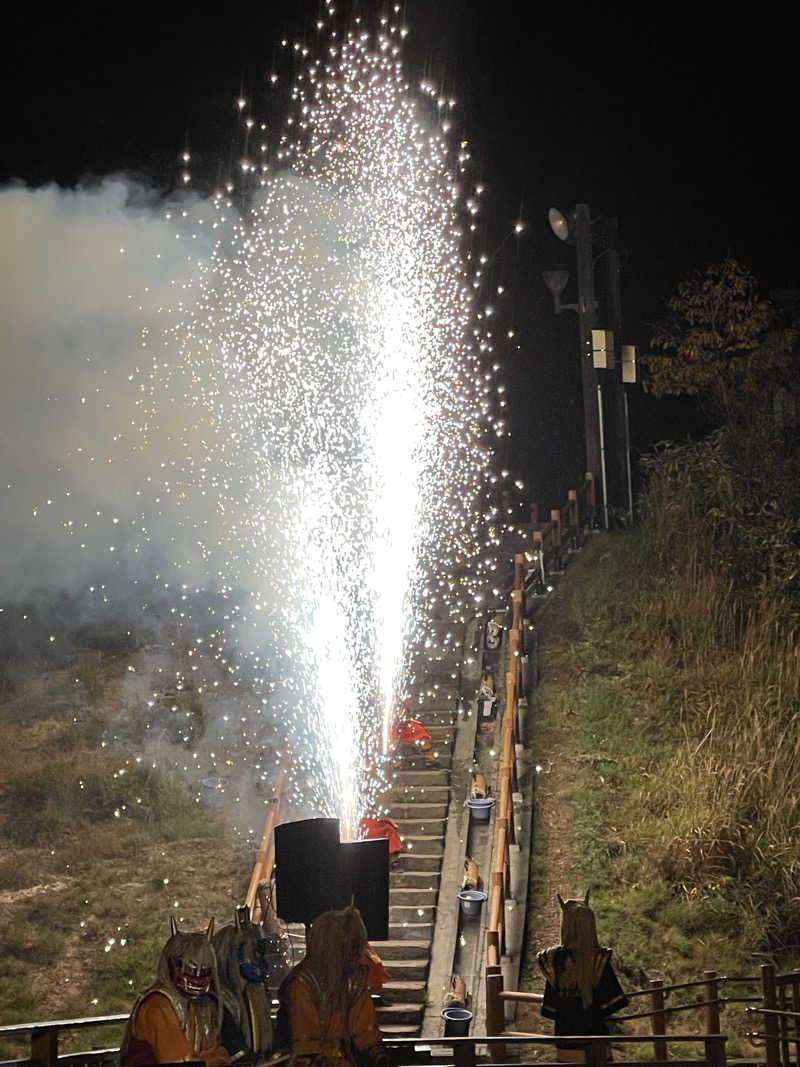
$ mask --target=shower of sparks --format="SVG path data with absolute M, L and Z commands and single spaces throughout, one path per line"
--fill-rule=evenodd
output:
M 469 145 L 448 143 L 454 103 L 431 86 L 411 87 L 402 69 L 399 9 L 369 30 L 357 18 L 348 31 L 338 32 L 330 3 L 321 22 L 318 55 L 301 43 L 284 43 L 295 59 L 290 112 L 276 138 L 250 115 L 247 99 L 236 100 L 249 151 L 240 164 L 248 184 L 247 208 L 235 210 L 233 182 L 204 206 L 205 220 L 189 220 L 219 235 L 211 260 L 197 260 L 193 294 L 166 335 L 163 351 L 146 331 L 153 365 L 134 376 L 139 414 L 135 451 L 148 455 L 158 430 L 171 444 L 140 491 L 139 534 L 127 546 L 141 555 L 167 525 L 177 552 L 155 584 L 182 590 L 172 613 L 190 641 L 186 672 L 199 696 L 210 701 L 222 675 L 241 693 L 240 714 L 218 716 L 219 731 L 198 744 L 185 766 L 217 776 L 244 762 L 252 774 L 269 779 L 284 760 L 307 810 L 340 817 L 343 835 L 350 838 L 379 793 L 391 725 L 405 697 L 419 698 L 417 672 L 431 642 L 431 619 L 448 628 L 472 615 L 497 564 L 485 501 L 494 439 L 505 435 L 492 308 L 481 294 L 487 260 L 468 251 L 482 188 L 468 189 Z M 183 153 L 183 184 L 191 184 L 189 151 Z M 188 684 L 180 671 L 175 689 Z M 256 128 L 265 142 L 251 143 Z

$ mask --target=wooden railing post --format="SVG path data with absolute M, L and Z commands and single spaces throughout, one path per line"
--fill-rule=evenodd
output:
M 596 488 L 593 472 L 585 472 L 585 478 L 586 490 L 587 508 L 589 515 L 590 521 L 594 522 L 596 507 Z
M 514 555 L 514 590 L 522 590 L 524 582 L 525 559 L 523 554 L 519 553 Z
M 37 1067 L 57 1067 L 58 1055 L 58 1031 L 54 1029 L 36 1033 L 31 1035 L 31 1059 Z
M 709 1067 L 725 1067 L 726 1062 L 725 1043 L 726 1039 L 724 1035 L 718 1034 L 708 1034 L 705 1039 L 705 1058 Z
M 518 629 L 522 626 L 523 610 L 523 602 L 522 604 L 523 592 L 521 587 L 512 591 L 512 629 Z
M 504 1004 L 499 995 L 503 990 L 503 978 L 501 966 L 486 966 L 486 1036 L 496 1036 L 501 1035 L 505 1027 L 505 1013 Z M 500 1042 L 491 1042 L 488 1049 L 490 1062 L 502 1062 L 506 1060 L 505 1044 Z
M 558 562 L 557 569 L 561 570 L 562 527 L 561 529 L 561 513 L 560 509 L 552 509 L 550 513 L 553 530 L 553 535 L 554 551 Z
M 462 1040 L 453 1043 L 454 1063 L 456 1067 L 475 1067 L 475 1042 Z
M 516 698 L 516 691 L 519 681 L 519 675 L 521 671 L 520 654 L 520 644 L 521 632 L 518 626 L 514 626 L 509 632 L 509 664 L 515 680 L 515 692 L 508 695 L 507 704 L 510 706 Z
M 568 490 L 569 523 L 571 527 L 577 528 L 579 524 L 578 509 L 578 494 L 576 490 Z
M 778 1016 L 771 1014 L 763 1015 L 764 1023 L 764 1030 L 767 1036 L 765 1044 L 766 1063 L 768 1067 L 779 1067 L 780 1059 L 780 1051 L 778 1045 Z M 762 964 L 761 970 L 763 1007 L 771 1011 L 777 1010 L 775 968 L 773 964 Z
M 796 1013 L 800 1013 L 800 984 L 797 980 L 793 980 L 791 987 L 791 1010 Z M 800 1017 L 796 1017 L 792 1020 L 794 1035 L 793 1042 L 795 1046 L 795 1061 L 800 1064 Z
M 497 1036 L 502 1032 L 505 1022 L 503 1003 L 499 995 L 503 988 L 503 979 L 502 970 L 499 965 L 487 965 L 486 970 L 486 1030 L 487 1036 Z
M 585 1054 L 587 1067 L 605 1067 L 608 1061 L 608 1054 L 609 1050 L 608 1043 L 600 1041 L 589 1041 L 585 1047 Z
M 531 527 L 534 528 L 539 525 L 539 513 L 538 504 L 533 501 L 530 505 L 530 519 Z
M 664 1005 L 663 980 L 651 980 L 649 984 L 651 989 L 652 1031 L 654 1038 L 654 1059 L 666 1061 L 668 1057 L 668 1049 L 667 1042 L 656 1035 L 666 1035 L 666 1016 L 663 1011 Z
M 705 998 L 708 1003 L 706 1009 L 706 1032 L 710 1034 L 716 1034 L 720 1033 L 720 1010 L 718 998 L 719 993 L 718 989 L 717 974 L 715 971 L 704 971 L 703 975 L 706 981 L 705 988 Z

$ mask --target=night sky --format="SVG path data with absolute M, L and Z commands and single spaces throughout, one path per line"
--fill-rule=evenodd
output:
M 618 217 L 623 255 L 624 341 L 646 349 L 651 325 L 682 276 L 732 253 L 752 267 L 766 290 L 800 288 L 795 252 L 796 216 L 792 151 L 796 137 L 792 36 L 779 16 L 758 7 L 711 5 L 613 8 L 522 4 L 501 0 L 409 0 L 406 11 L 408 62 L 415 77 L 427 76 L 459 101 L 458 132 L 471 143 L 476 177 L 488 186 L 483 246 L 491 254 L 519 217 L 530 224 L 525 239 L 507 241 L 496 261 L 497 277 L 507 284 L 520 345 L 507 364 L 513 434 L 508 458 L 546 507 L 556 503 L 582 468 L 581 406 L 576 365 L 577 323 L 569 312 L 556 319 L 540 277 L 543 269 L 574 267 L 574 252 L 551 236 L 545 216 L 550 205 L 569 211 L 576 202 L 589 202 L 593 214 Z M 281 35 L 314 37 L 315 3 L 215 6 L 213 13 L 167 4 L 159 8 L 82 4 L 48 13 L 33 5 L 20 5 L 6 20 L 4 148 L 0 180 L 71 185 L 88 177 L 128 170 L 163 188 L 176 180 L 178 153 L 189 144 L 210 184 L 228 167 L 237 118 L 233 101 L 242 92 L 267 111 L 276 104 L 266 78 L 280 56 Z M 636 453 L 662 438 L 703 433 L 705 422 L 690 403 L 649 399 L 632 389 L 632 433 Z

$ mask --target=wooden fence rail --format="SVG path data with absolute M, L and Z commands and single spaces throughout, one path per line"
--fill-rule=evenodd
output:
M 504 1053 L 505 1046 L 554 1046 L 556 1039 L 553 1035 L 507 1033 L 500 1038 L 483 1036 L 428 1038 L 384 1038 L 384 1044 L 393 1067 L 408 1067 L 435 1062 L 438 1067 L 474 1067 L 487 1062 L 498 1063 L 498 1053 Z M 58 1030 L 70 1030 L 124 1021 L 128 1016 L 105 1016 L 99 1017 L 0 1027 L 0 1036 L 17 1036 L 22 1032 L 31 1035 L 55 1034 L 55 1039 L 46 1047 L 32 1048 L 31 1059 L 6 1061 L 3 1067 L 63 1067 L 82 1064 L 97 1067 L 101 1064 L 118 1065 L 118 1050 L 110 1049 L 57 1056 Z M 619 1067 L 640 1067 L 642 1060 L 620 1058 L 619 1046 L 656 1044 L 650 1035 L 589 1035 L 576 1038 L 558 1037 L 559 1043 L 575 1045 L 585 1048 L 588 1067 L 600 1067 L 609 1063 L 609 1049 L 612 1044 L 618 1049 L 613 1062 Z M 670 1067 L 725 1067 L 725 1036 L 720 1034 L 679 1034 L 670 1035 L 669 1041 L 675 1044 L 701 1045 L 704 1053 L 700 1058 L 670 1060 Z M 265 1067 L 280 1067 L 288 1061 L 288 1055 L 262 1062 Z M 537 1067 L 554 1067 L 555 1057 L 545 1061 L 537 1060 Z M 530 1061 L 521 1056 L 514 1061 L 520 1067 Z M 649 1061 L 651 1065 L 660 1062 L 657 1058 Z

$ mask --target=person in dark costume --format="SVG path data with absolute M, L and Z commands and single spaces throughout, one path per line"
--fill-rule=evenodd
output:
M 542 1016 L 554 1020 L 555 1036 L 602 1035 L 608 1033 L 607 1018 L 630 1003 L 620 987 L 611 963 L 611 950 L 598 944 L 594 912 L 589 906 L 588 889 L 584 899 L 564 900 L 557 894 L 561 912 L 561 943 L 538 953 L 537 962 L 547 981 L 541 1011 Z M 585 1062 L 585 1051 L 578 1046 L 556 1042 L 556 1059 L 561 1062 Z
M 213 945 L 217 959 L 221 1001 L 223 1008 L 221 1042 L 230 1054 L 232 1063 L 267 1056 L 271 1052 L 273 1039 L 269 997 L 267 987 L 266 943 L 261 928 L 250 920 L 248 908 L 236 909 L 234 923 L 220 929 L 213 938 Z

